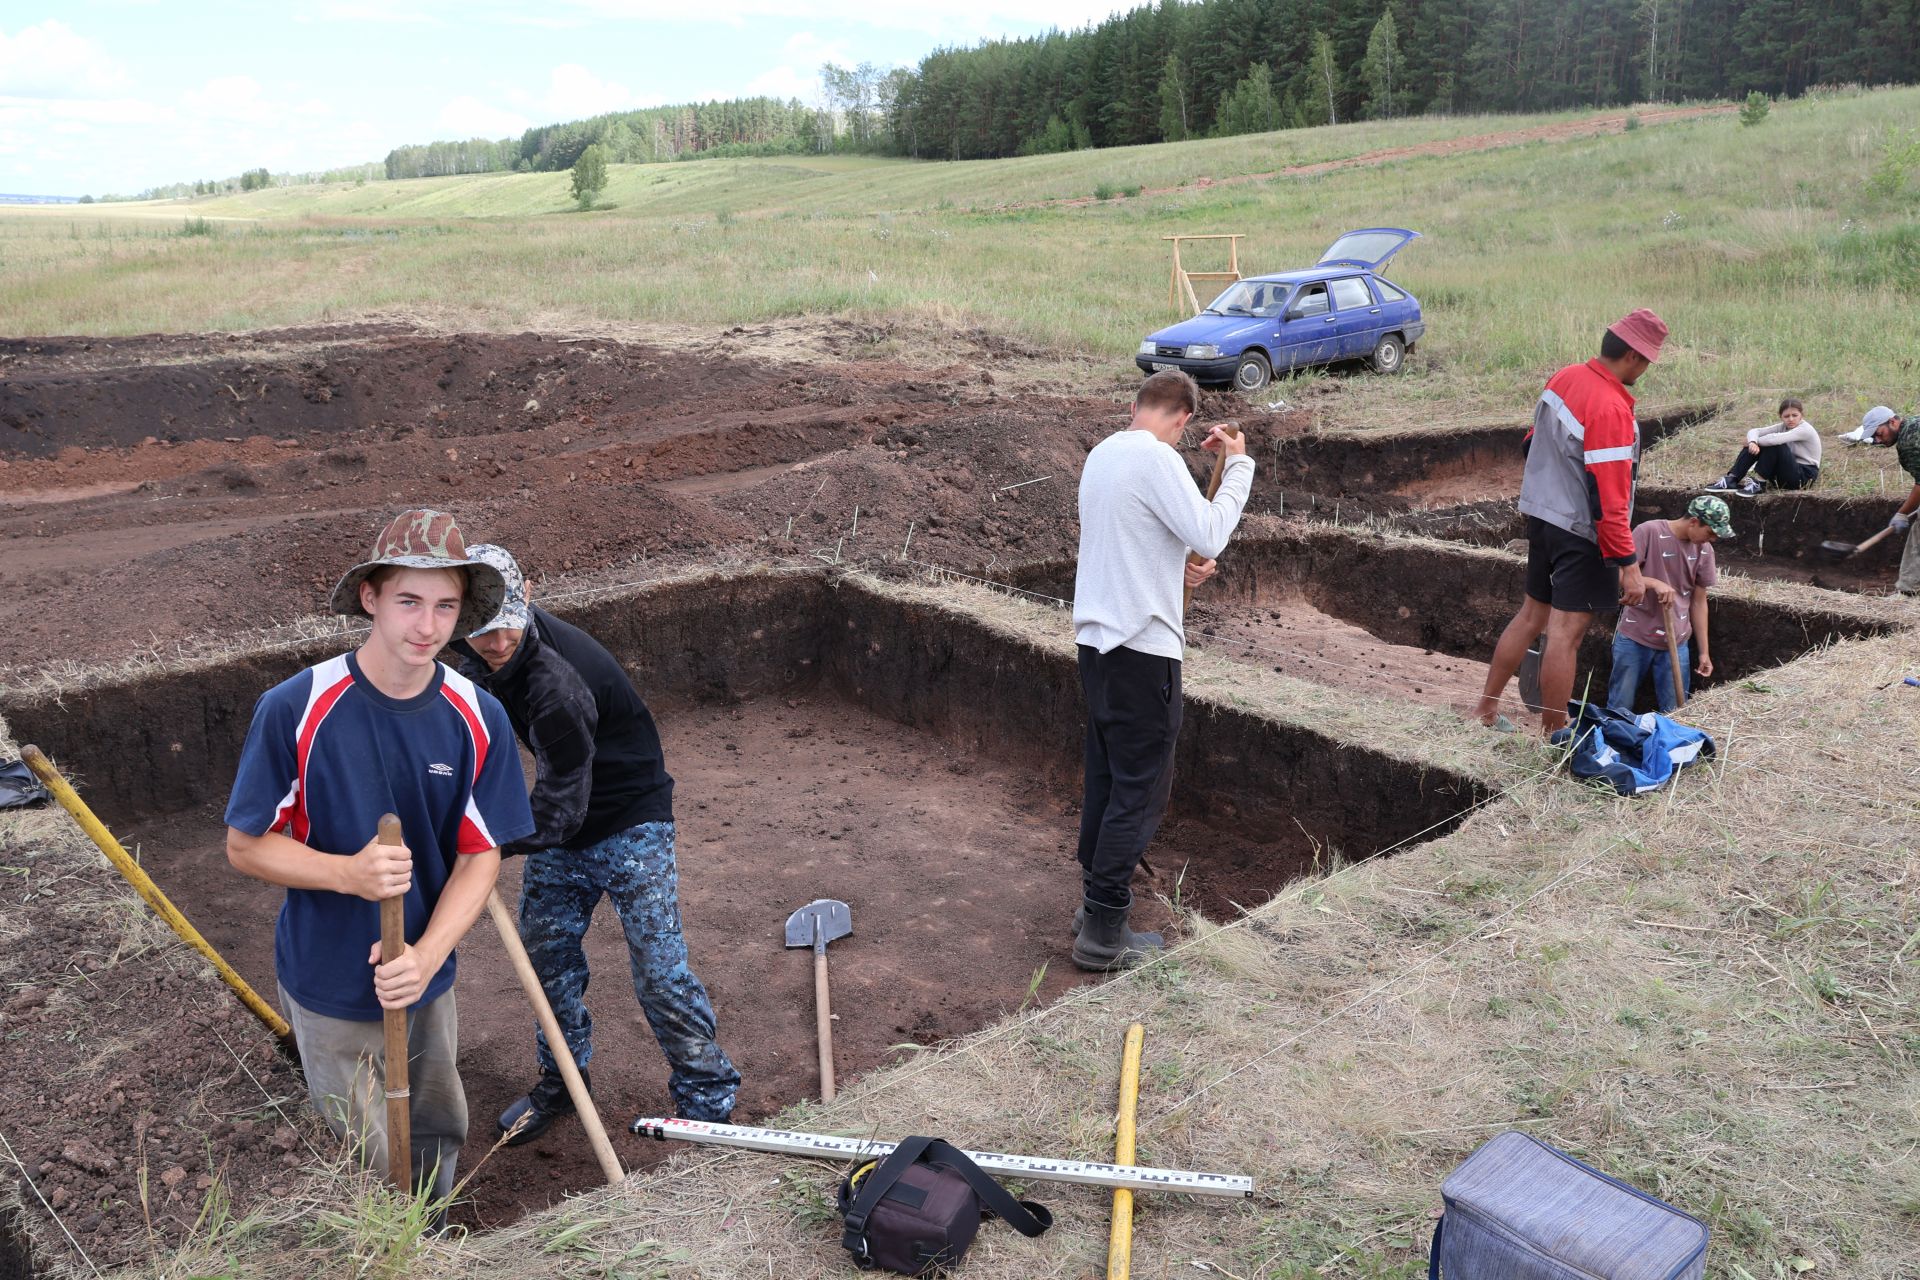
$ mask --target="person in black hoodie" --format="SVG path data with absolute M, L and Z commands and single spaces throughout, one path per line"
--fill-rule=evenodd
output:
M 487 623 L 452 648 L 462 656 L 462 670 L 505 705 L 516 734 L 536 758 L 537 776 L 531 796 L 535 833 L 502 849 L 503 856 L 525 855 L 520 908 L 520 933 L 583 1078 L 592 1054 L 591 1019 L 583 999 L 590 976 L 582 943 L 600 897 L 611 897 L 628 941 L 636 995 L 671 1069 L 670 1090 L 681 1118 L 725 1122 L 731 1115 L 741 1077 L 717 1043 L 715 1018 L 707 991 L 689 967 L 677 900 L 673 790 L 653 717 L 617 660 L 591 636 L 529 604 L 524 576 L 513 556 L 495 545 L 478 544 L 468 554 L 500 571 L 507 584 L 505 603 Z M 498 1117 L 510 1146 L 532 1141 L 573 1107 L 544 1034 L 535 1034 L 541 1078 Z

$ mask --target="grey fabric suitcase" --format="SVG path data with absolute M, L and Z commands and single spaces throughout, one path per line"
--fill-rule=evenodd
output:
M 1521 1132 L 1506 1132 L 1486 1142 L 1453 1171 L 1441 1185 L 1445 1211 L 1436 1229 L 1430 1257 L 1429 1280 L 1698 1280 L 1704 1275 L 1708 1230 L 1702 1222 Z

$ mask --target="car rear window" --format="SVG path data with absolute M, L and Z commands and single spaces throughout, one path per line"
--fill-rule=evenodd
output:
M 1332 281 L 1331 286 L 1335 307 L 1340 310 L 1366 308 L 1372 306 L 1372 299 L 1363 280 L 1357 277 L 1347 277 Z
M 1390 303 L 1404 300 L 1407 296 L 1404 292 L 1388 282 L 1375 278 L 1372 283 L 1382 302 Z

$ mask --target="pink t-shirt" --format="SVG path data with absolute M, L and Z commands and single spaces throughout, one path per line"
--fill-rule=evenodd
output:
M 1710 543 L 1690 543 L 1674 536 L 1666 519 L 1655 519 L 1636 526 L 1632 535 L 1642 574 L 1668 583 L 1677 591 L 1674 606 L 1676 644 L 1685 644 L 1691 636 L 1690 608 L 1694 589 L 1707 590 L 1718 581 L 1714 550 Z M 1618 634 L 1650 648 L 1665 649 L 1667 641 L 1663 617 L 1658 601 L 1650 591 L 1640 606 L 1623 606 L 1616 629 Z

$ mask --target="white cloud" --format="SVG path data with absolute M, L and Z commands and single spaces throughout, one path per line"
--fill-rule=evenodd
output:
M 270 124 L 282 117 L 283 109 L 268 100 L 261 84 L 251 76 L 236 75 L 212 78 L 197 88 L 181 93 L 181 103 L 189 115 L 201 119 L 241 121 L 257 124 Z
M 737 92 L 717 96 L 770 96 L 784 99 L 795 98 L 807 103 L 816 103 L 821 96 L 819 67 L 826 62 L 848 65 L 859 61 L 850 51 L 845 40 L 826 41 L 811 32 L 800 32 L 786 40 L 778 56 L 779 62 L 751 79 Z
M 696 6 L 687 6 L 680 0 L 548 0 L 549 12 L 577 11 L 597 18 L 679 23 L 706 21 L 741 27 L 768 19 L 918 31 L 943 39 L 965 36 L 997 36 L 1011 26 L 1024 27 L 1037 23 L 1073 28 L 1137 6 L 1139 0 L 941 0 L 917 0 L 913 4 L 874 5 L 868 0 L 708 0 Z
M 626 86 L 600 79 L 582 65 L 569 63 L 553 68 L 543 106 L 554 120 L 584 118 L 636 105 L 634 96 Z
M 512 111 L 494 107 L 469 94 L 452 99 L 439 113 L 437 123 L 444 132 L 438 136 L 463 139 L 477 137 L 494 139 L 520 135 L 530 124 L 528 118 Z
M 95 43 L 79 35 L 58 19 L 51 19 L 21 29 L 11 36 L 0 30 L 0 85 L 9 96 L 24 98 L 89 98 L 110 95 L 124 88 L 129 80 L 123 67 Z

